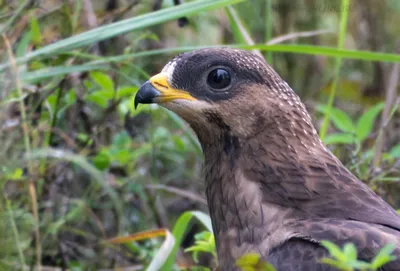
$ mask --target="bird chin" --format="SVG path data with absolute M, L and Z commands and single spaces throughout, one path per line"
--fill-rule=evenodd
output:
M 161 105 L 166 108 L 178 114 L 179 115 L 194 114 L 198 114 L 205 110 L 209 110 L 212 106 L 211 104 L 205 101 L 196 100 L 176 99 L 166 103 L 162 103 Z
M 202 122 L 202 116 L 203 116 L 202 112 L 212 109 L 212 105 L 205 101 L 195 100 L 178 99 L 160 104 L 162 106 L 172 111 L 181 117 L 186 121 L 190 123 L 195 122 Z

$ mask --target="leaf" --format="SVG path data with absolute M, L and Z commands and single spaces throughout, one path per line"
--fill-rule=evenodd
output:
M 127 149 L 122 149 L 118 151 L 117 152 L 112 154 L 112 160 L 116 160 L 120 165 L 125 165 L 130 161 L 131 157 L 130 155 L 131 153 L 132 152 Z
M 236 265 L 240 266 L 247 265 L 256 265 L 260 259 L 260 255 L 256 253 L 250 253 L 245 255 L 244 255 L 241 257 L 236 261 Z
M 90 74 L 90 76 L 94 82 L 95 81 L 102 89 L 112 93 L 113 91 L 114 93 L 114 85 L 112 79 L 106 74 L 102 72 L 94 71 L 93 70 Z
M 216 248 L 214 236 L 211 232 L 205 231 L 206 232 L 202 232 L 195 235 L 195 245 L 192 246 L 184 250 L 184 252 L 193 252 L 192 254 L 194 259 L 197 264 L 198 262 L 198 258 L 197 256 L 199 252 L 209 253 L 213 255 L 212 256 L 216 258 L 217 257 L 216 252 Z
M 117 94 L 117 98 L 120 98 L 128 96 L 135 96 L 139 88 L 137 87 L 122 87 L 118 89 Z
M 208 231 L 212 233 L 213 232 L 211 220 L 209 215 L 200 211 L 191 211 L 191 214 L 205 226 Z
M 107 67 L 104 65 L 77 65 L 75 66 L 61 66 L 49 67 L 41 68 L 41 69 L 29 72 L 22 72 L 20 75 L 20 79 L 25 82 L 28 83 L 33 83 L 41 81 L 42 79 L 51 78 L 56 76 L 60 76 L 72 73 L 79 72 L 83 72 L 87 71 L 94 70 L 106 69 Z
M 155 256 L 153 258 L 150 264 L 147 268 L 146 271 L 157 271 L 163 268 L 173 249 L 175 244 L 175 240 L 172 234 L 167 230 L 166 233 L 166 238 L 162 245 Z
M 396 257 L 390 254 L 395 250 L 396 246 L 395 244 L 388 244 L 380 250 L 378 254 L 375 257 L 371 264 L 373 268 L 377 269 L 381 267 L 385 264 L 396 259 Z
M 262 260 L 259 254 L 255 253 L 249 253 L 242 256 L 238 259 L 236 261 L 236 266 L 240 268 L 244 271 L 275 271 L 276 269 L 270 264 Z
M 331 108 L 331 109 L 330 113 L 328 107 L 325 105 L 318 105 L 316 109 L 320 112 L 326 115 L 330 114 L 330 118 L 336 127 L 337 128 L 343 132 L 353 133 L 355 129 L 354 125 L 350 117 L 343 111 L 339 109 L 335 108 Z
M 30 32 L 28 32 L 24 34 L 18 43 L 15 55 L 18 57 L 20 57 L 26 54 L 28 50 L 30 43 L 32 39 L 32 33 Z
M 30 28 L 32 35 L 32 40 L 36 46 L 42 44 L 42 38 L 38 21 L 36 17 L 32 13 L 30 24 Z
M 65 101 L 68 105 L 72 105 L 73 104 L 76 102 L 76 93 L 74 89 L 72 89 L 68 91 L 64 96 Z
M 384 103 L 379 103 L 371 108 L 363 114 L 362 115 L 359 119 L 356 126 L 356 132 L 357 138 L 361 141 L 365 140 L 371 132 L 373 128 L 376 119 L 379 113 L 383 110 L 384 106 Z
M 93 163 L 96 167 L 96 168 L 100 170 L 104 170 L 104 169 L 108 168 L 111 162 L 111 159 L 108 153 L 104 151 L 96 155 L 93 159 Z
M 322 240 L 321 243 L 328 251 L 330 254 L 330 256 L 340 261 L 340 262 L 344 262 L 346 261 L 346 257 L 344 253 L 341 251 L 340 247 L 330 241 Z
M 346 243 L 344 246 L 343 251 L 345 255 L 348 260 L 357 260 L 357 249 L 354 244 L 350 243 Z
M 395 146 L 391 149 L 390 154 L 392 156 L 396 158 L 400 158 L 400 144 L 399 144 Z
M 241 30 L 239 23 L 241 24 L 243 23 L 233 9 L 226 8 L 226 13 L 229 19 L 229 24 L 234 37 L 234 40 L 238 43 L 246 44 L 246 40 L 244 36 L 244 34 Z
M 130 147 L 131 139 L 128 134 L 125 130 L 122 131 L 114 135 L 112 141 L 112 148 L 119 149 L 129 149 Z
M 103 108 L 106 108 L 108 105 L 109 100 L 113 98 L 114 95 L 113 92 L 105 91 L 97 91 L 95 92 L 90 94 L 86 96 L 85 100 L 89 101 L 98 105 Z
M 169 257 L 160 270 L 164 271 L 168 271 L 172 270 L 174 265 L 177 252 L 182 241 L 183 236 L 186 230 L 189 223 L 193 217 L 197 218 L 211 233 L 212 229 L 211 221 L 210 217 L 206 214 L 202 212 L 198 211 L 189 211 L 182 214 L 178 219 L 173 229 L 172 233 L 176 241 L 173 249 L 169 255 Z
M 355 136 L 353 134 L 343 133 L 332 133 L 325 137 L 323 141 L 326 145 L 333 144 L 354 144 L 356 140 Z
M 370 264 L 366 262 L 357 260 L 352 260 L 354 261 L 351 261 L 348 265 L 357 270 L 369 270 L 370 268 Z
M 24 173 L 22 169 L 20 168 L 16 168 L 14 171 L 6 174 L 6 178 L 12 180 L 22 180 L 23 178 Z

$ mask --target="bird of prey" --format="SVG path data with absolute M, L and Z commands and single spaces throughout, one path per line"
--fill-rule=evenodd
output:
M 321 240 L 328 240 L 342 246 L 349 241 L 357 247 L 359 260 L 370 261 L 387 244 L 393 243 L 397 246 L 393 253 L 398 259 L 385 265 L 381 270 L 400 270 L 400 216 L 387 203 L 353 175 L 322 143 L 302 102 L 285 81 L 259 56 L 247 51 L 224 48 L 207 48 L 181 54 L 170 61 L 159 74 L 155 75 L 142 85 L 135 97 L 135 105 L 157 103 L 176 113 L 189 123 L 200 141 L 205 158 L 205 172 L 206 194 L 216 242 L 219 265 L 218 270 L 239 270 L 235 265 L 236 260 L 246 253 L 257 253 L 279 271 L 337 270 L 320 262 L 320 258 L 329 257 L 329 253 L 321 244 Z

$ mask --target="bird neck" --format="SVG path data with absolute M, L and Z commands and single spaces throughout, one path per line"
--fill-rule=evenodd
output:
M 206 193 L 218 253 L 219 265 L 233 271 L 235 260 L 246 253 L 253 252 L 266 256 L 267 251 L 279 244 L 279 238 L 288 234 L 281 226 L 287 214 L 290 210 L 272 203 L 267 205 L 263 200 L 263 196 L 258 183 L 244 175 L 244 171 L 252 170 L 255 164 L 247 154 L 248 146 L 246 142 L 232 135 L 226 134 L 222 136 L 226 142 L 222 141 L 207 144 L 203 144 L 205 159 L 205 171 Z
M 284 119 L 278 118 L 281 122 L 277 124 L 266 122 L 264 126 L 259 126 L 253 135 L 244 137 L 238 136 L 233 129 L 195 130 L 202 145 L 205 158 L 205 171 L 206 193 L 217 245 L 219 259 L 223 258 L 228 262 L 246 251 L 240 251 L 251 247 L 256 253 L 258 248 L 267 251 L 281 242 L 273 238 L 291 234 L 290 232 L 282 227 L 287 216 L 293 212 L 293 208 L 284 207 L 266 198 L 279 198 L 278 192 L 261 189 L 261 182 L 268 187 L 268 182 L 280 182 L 280 178 L 274 170 L 274 165 L 283 170 L 290 165 L 301 164 L 312 157 L 316 157 L 324 148 L 312 126 L 307 126 L 299 124 L 286 123 Z M 304 174 L 297 171 L 292 174 Z M 270 193 L 274 195 L 265 194 Z

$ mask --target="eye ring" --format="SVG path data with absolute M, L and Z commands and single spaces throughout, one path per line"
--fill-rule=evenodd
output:
M 216 68 L 212 70 L 208 73 L 207 80 L 207 84 L 212 88 L 216 90 L 220 90 L 225 89 L 231 85 L 231 81 L 232 81 L 229 71 L 223 68 Z

